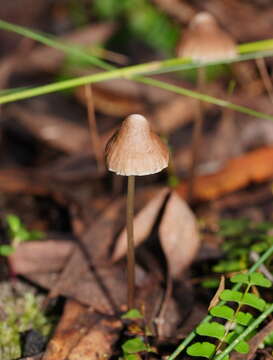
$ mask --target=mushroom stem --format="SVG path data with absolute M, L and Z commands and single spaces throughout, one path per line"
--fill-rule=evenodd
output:
M 128 309 L 134 308 L 134 304 L 135 280 L 135 266 L 134 243 L 134 231 L 133 227 L 134 209 L 135 182 L 135 177 L 135 175 L 128 176 L 128 181 L 127 204 L 127 247 L 128 245 L 127 254 L 127 268 L 128 290 Z
M 191 202 L 194 196 L 194 190 L 196 175 L 196 168 L 198 163 L 199 151 L 200 146 L 202 141 L 203 121 L 203 109 L 202 102 L 198 100 L 196 110 L 196 115 L 194 124 L 192 144 L 192 155 L 189 173 L 188 201 Z M 204 66 L 197 69 L 197 88 L 199 92 L 203 92 L 205 84 L 205 75 L 206 75 Z

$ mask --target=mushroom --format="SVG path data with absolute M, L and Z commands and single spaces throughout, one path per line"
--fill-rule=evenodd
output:
M 167 147 L 161 139 L 151 129 L 149 123 L 144 116 L 137 114 L 132 114 L 124 120 L 120 128 L 107 143 L 105 151 L 106 166 L 110 171 L 114 172 L 118 175 L 128 176 L 127 209 L 127 242 L 128 246 L 127 253 L 128 289 L 128 309 L 134 308 L 135 270 L 134 241 L 133 221 L 134 209 L 135 176 L 141 176 L 154 174 L 159 172 L 168 166 L 169 158 L 169 152 Z
M 197 88 L 199 92 L 205 92 L 205 84 L 206 80 L 205 67 L 201 64 L 208 62 L 212 62 L 224 59 L 231 59 L 235 58 L 237 54 L 235 41 L 233 39 L 228 33 L 221 29 L 212 15 L 206 12 L 201 12 L 194 17 L 190 23 L 188 29 L 177 46 L 177 55 L 180 57 L 190 57 L 194 61 L 198 62 L 202 65 L 197 70 Z M 203 111 L 201 102 L 198 100 L 198 106 L 196 109 L 196 115 L 193 133 L 192 152 L 192 157 L 189 172 L 189 184 L 188 199 L 191 201 L 194 195 L 194 184 L 196 173 L 196 168 L 198 160 L 199 147 L 202 139 L 203 119 Z

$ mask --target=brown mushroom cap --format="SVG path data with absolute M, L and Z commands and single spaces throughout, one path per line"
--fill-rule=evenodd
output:
M 117 174 L 126 176 L 135 175 L 139 176 L 153 174 L 159 172 L 168 166 L 169 156 L 169 152 L 167 147 L 161 139 L 151 130 L 148 122 L 144 116 L 136 114 L 132 114 L 125 119 L 122 124 L 120 129 L 116 132 L 106 145 L 105 155 L 106 159 L 106 164 L 109 170 L 114 172 Z
M 212 15 L 206 12 L 201 12 L 194 17 L 190 23 L 189 27 L 179 43 L 177 49 L 177 55 L 181 57 L 189 57 L 196 61 L 203 62 L 215 61 L 225 59 L 230 59 L 235 58 L 237 54 L 235 41 L 233 39 L 228 33 L 221 29 Z

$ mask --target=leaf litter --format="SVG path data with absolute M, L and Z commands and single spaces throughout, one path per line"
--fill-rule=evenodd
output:
M 37 354 L 29 359 L 94 359 L 121 355 L 120 341 L 128 336 L 126 325 L 121 320 L 120 313 L 126 310 L 126 276 L 125 272 L 126 234 L 124 227 L 125 202 L 121 195 L 124 186 L 115 187 L 104 171 L 98 174 L 86 119 L 86 100 L 81 87 L 72 93 L 43 98 L 40 103 L 31 99 L 21 104 L 11 104 L 1 110 L 4 117 L 1 135 L 4 140 L 0 174 L 1 203 L 4 209 L 23 207 L 32 199 L 38 202 L 50 202 L 50 213 L 60 212 L 66 220 L 65 231 L 51 236 L 49 223 L 44 218 L 44 225 L 47 235 L 45 240 L 21 244 L 10 259 L 16 273 L 48 290 L 48 304 L 61 295 L 66 299 L 63 313 L 43 355 Z M 167 174 L 140 180 L 137 196 L 135 227 L 137 302 L 156 345 L 165 344 L 186 336 L 206 313 L 208 292 L 195 285 L 200 283 L 200 264 L 216 260 L 222 253 L 218 250 L 219 240 L 215 235 L 216 221 L 225 213 L 251 213 L 256 204 L 264 204 L 272 200 L 270 182 L 273 176 L 272 163 L 272 124 L 233 113 L 234 122 L 225 123 L 218 109 L 210 105 L 206 105 L 206 126 L 201 163 L 196 183 L 196 203 L 191 210 L 184 200 L 187 194 L 187 183 L 182 178 L 175 189 L 166 189 Z M 195 101 L 174 95 L 166 91 L 140 85 L 123 79 L 97 84 L 92 87 L 99 136 L 102 148 L 124 116 L 133 112 L 140 112 L 148 117 L 154 129 L 167 138 L 174 154 L 175 173 L 183 178 L 187 170 L 191 153 L 189 137 L 194 116 Z M 1 88 L 10 87 L 15 72 L 19 86 L 33 71 L 35 84 L 39 76 L 59 76 L 64 71 L 69 76 L 90 74 L 99 70 L 75 64 L 66 68 L 68 59 L 61 51 L 30 42 L 28 46 L 20 44 L 13 54 L 2 59 Z M 227 28 L 231 28 L 238 39 L 253 40 L 253 36 L 270 34 L 269 11 L 261 5 L 254 8 L 258 23 L 265 19 L 260 28 L 250 29 L 250 22 L 242 29 L 236 16 L 222 16 L 227 13 L 237 14 L 239 8 L 245 10 L 243 18 L 254 18 L 252 5 L 232 2 L 228 9 L 225 3 L 217 4 L 212 0 L 204 7 L 209 10 L 211 6 Z M 254 105 L 262 111 L 272 113 L 272 107 L 254 67 L 249 64 L 242 70 L 233 72 L 239 87 L 230 100 L 245 105 Z M 118 30 L 115 22 L 102 22 L 69 32 L 60 39 L 83 45 L 107 41 Z M 155 4 L 185 25 L 198 9 L 198 4 L 193 5 L 155 0 Z M 193 89 L 194 85 L 178 73 L 178 77 L 162 75 L 157 78 Z M 221 80 L 215 85 L 208 84 L 208 93 L 226 94 L 226 84 Z M 31 159 L 24 163 L 17 154 L 24 153 L 27 146 L 34 144 Z M 211 228 L 207 230 L 198 214 L 213 218 Z M 269 216 L 256 209 L 251 216 L 261 219 Z M 37 212 L 37 221 L 48 216 Z M 186 11 L 182 14 L 176 13 L 181 7 Z M 253 352 L 261 355 L 253 343 Z M 28 222 L 28 211 L 22 211 Z M 260 343 L 264 334 L 257 334 Z M 244 69 L 246 77 L 239 78 Z M 213 300 L 218 301 L 218 290 Z M 273 66 L 268 58 L 267 67 Z M 137 61 L 138 53 L 132 56 Z M 0 264 L 0 273 L 5 265 Z

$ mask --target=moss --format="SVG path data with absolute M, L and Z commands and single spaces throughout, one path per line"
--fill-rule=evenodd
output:
M 20 343 L 21 333 L 31 329 L 41 332 L 42 335 L 47 336 L 51 329 L 51 324 L 41 310 L 41 303 L 42 297 L 35 294 L 31 288 L 27 287 L 27 291 L 23 284 L 17 283 L 15 287 L 7 283 L 1 283 L 0 288 L 0 360 L 10 360 L 18 358 L 22 356 L 21 351 L 21 341 Z

